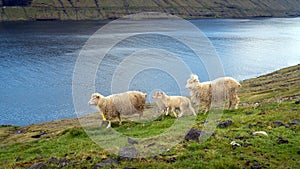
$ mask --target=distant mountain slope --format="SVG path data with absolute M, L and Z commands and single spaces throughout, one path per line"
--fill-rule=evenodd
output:
M 220 0 L 26 0 L 26 3 L 19 3 L 19 0 L 0 0 L 0 20 L 83 20 L 106 19 L 112 19 L 121 17 L 128 14 L 148 11 L 155 12 L 163 12 L 172 14 L 186 18 L 237 18 L 260 17 L 283 17 L 300 16 L 300 0 L 224 0 L 226 1 Z

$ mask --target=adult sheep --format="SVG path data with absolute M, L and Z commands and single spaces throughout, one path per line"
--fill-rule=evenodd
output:
M 186 88 L 192 91 L 190 91 L 190 92 L 192 103 L 197 107 L 196 111 L 198 108 L 201 102 L 204 103 L 205 108 L 204 113 L 206 113 L 209 109 L 211 104 L 212 98 L 212 94 L 215 94 L 216 97 L 223 97 L 228 100 L 228 108 L 230 109 L 233 103 L 235 104 L 235 109 L 237 109 L 240 100 L 237 94 L 241 84 L 231 77 L 225 77 L 219 78 L 209 82 L 204 82 L 200 83 L 200 82 L 197 75 L 192 74 L 188 80 L 187 81 Z M 212 93 L 215 92 L 217 93 Z
M 98 93 L 91 94 L 91 98 L 89 102 L 88 101 L 89 105 L 92 105 L 97 106 L 98 110 L 103 113 L 103 115 L 109 122 L 107 128 L 111 128 L 111 121 L 117 117 L 119 121 L 119 125 L 123 124 L 122 123 L 121 116 L 122 115 L 128 116 L 127 115 L 139 114 L 139 120 L 142 116 L 145 108 L 145 104 L 147 95 L 141 92 L 135 91 L 129 91 L 127 92 L 122 93 L 118 94 L 114 94 L 106 97 Z

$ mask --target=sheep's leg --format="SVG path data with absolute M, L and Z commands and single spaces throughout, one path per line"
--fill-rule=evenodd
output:
M 238 97 L 239 96 L 236 96 L 236 100 L 235 109 L 238 109 L 238 107 L 240 100 Z
M 166 117 L 169 113 L 169 107 L 167 107 L 166 112 Z
M 229 99 L 228 109 L 230 109 L 232 105 L 232 101 L 230 100 Z
M 205 108 L 204 115 L 209 111 L 210 106 L 210 102 L 209 102 L 205 104 Z
M 122 119 L 121 121 L 120 113 L 118 113 L 119 125 L 120 127 L 122 124 Z
M 193 109 L 192 105 L 190 101 L 188 104 L 188 109 L 192 112 L 195 117 L 196 115 L 194 108 Z
M 143 112 L 140 112 L 139 115 L 139 121 L 143 115 Z
M 175 111 L 175 108 L 171 108 L 173 109 L 171 110 L 176 118 L 177 118 L 177 115 Z
M 183 116 L 183 112 L 181 108 L 179 115 L 178 113 L 178 118 L 182 117 Z
M 111 128 L 111 121 L 109 121 L 108 126 L 105 128 Z

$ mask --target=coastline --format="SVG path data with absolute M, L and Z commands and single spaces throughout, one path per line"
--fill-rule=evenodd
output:
M 254 78 L 246 79 L 240 82 L 242 86 L 239 92 L 239 97 L 241 98 L 241 102 L 242 106 L 244 105 L 248 106 L 257 103 L 264 104 L 274 102 L 276 102 L 276 99 L 279 99 L 283 101 L 298 100 L 300 99 L 300 62 L 298 64 L 280 69 L 274 71 Z M 48 123 L 63 121 L 73 121 L 77 119 L 76 117 L 72 118 L 60 119 L 51 121 L 47 121 L 39 123 L 22 126 L 18 126 L 11 124 L 0 124 L 0 127 L 24 127 L 41 124 Z M 286 92 L 282 87 L 283 85 L 285 89 L 290 87 L 295 89 L 294 93 L 290 92 Z M 270 84 L 271 82 L 273 89 L 271 90 L 266 84 Z M 286 78 L 290 79 L 285 83 Z
M 29 0 L 28 3 L 20 4 L 19 3 L 13 4 L 14 3 L 7 4 L 6 1 L 0 1 L 0 21 L 20 21 L 25 20 L 30 21 L 45 21 L 68 20 L 74 20 L 78 21 L 87 20 L 103 20 L 107 19 L 112 20 L 120 18 L 127 15 L 145 12 L 156 12 L 165 13 L 188 19 L 217 18 L 243 19 L 248 18 L 265 18 L 300 17 L 300 1 L 292 0 L 283 1 L 281 0 L 269 2 L 255 2 L 250 0 L 246 0 L 241 2 L 223 1 L 219 0 L 213 1 L 208 0 L 200 1 L 185 1 L 179 0 L 174 2 L 170 1 L 156 0 L 158 1 L 148 0 L 142 2 L 136 1 L 118 1 L 112 2 L 108 0 L 98 1 L 99 0 L 82 2 L 71 0 L 59 0 L 31 1 Z

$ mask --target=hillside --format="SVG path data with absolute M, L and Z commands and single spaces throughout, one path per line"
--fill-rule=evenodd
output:
M 243 87 L 240 92 L 241 104 L 239 110 L 225 110 L 218 126 L 213 135 L 206 141 L 202 143 L 188 140 L 183 140 L 177 145 L 164 153 L 145 158 L 130 159 L 109 153 L 93 142 L 87 135 L 79 123 L 77 119 L 68 119 L 21 127 L 5 125 L 0 126 L 0 168 L 49 168 L 100 168 L 104 166 L 108 168 L 227 168 L 297 168 L 300 164 L 300 103 L 300 64 L 259 77 L 247 80 L 241 83 Z M 112 125 L 114 129 L 130 137 L 147 137 L 152 136 L 169 127 L 174 123 L 175 117 L 161 116 L 155 120 L 146 124 L 127 121 L 120 128 L 115 121 Z M 207 116 L 199 113 L 193 127 L 195 131 L 203 129 Z M 269 135 L 252 135 L 256 131 L 264 131 Z M 93 114 L 82 118 L 94 119 L 97 114 Z M 229 144 L 234 141 L 241 146 L 233 146 Z M 128 140 L 128 143 L 135 145 L 134 140 Z
M 173 14 L 185 18 L 238 18 L 261 17 L 292 17 L 300 15 L 300 0 L 245 0 L 241 1 L 233 0 L 171 0 L 112 0 L 33 0 L 0 0 L 0 6 L 1 10 L 0 15 L 0 20 L 4 21 L 13 20 L 88 20 L 109 19 L 113 19 L 121 17 L 125 15 L 142 12 L 161 12 Z

